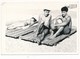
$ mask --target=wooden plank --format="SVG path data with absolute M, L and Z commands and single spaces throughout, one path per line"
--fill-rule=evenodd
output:
M 39 42 L 41 37 L 36 37 L 36 32 L 34 32 L 29 34 L 21 36 L 20 37 L 21 39 L 27 41 L 34 42 L 35 43 Z
M 20 36 L 21 39 L 27 41 L 34 42 L 35 39 L 31 39 L 36 37 L 35 32 L 32 32 L 32 33 L 22 36 Z
M 44 45 L 52 46 L 55 45 L 66 38 L 75 33 L 77 31 L 74 29 L 72 29 L 71 33 L 67 35 L 62 35 L 55 38 L 51 39 L 46 38 L 42 43 Z
M 47 36 L 42 42 L 43 45 L 51 46 L 55 45 L 59 42 L 71 35 L 75 33 L 77 31 L 74 29 L 72 29 L 71 33 L 67 35 L 61 35 L 57 37 L 52 39 L 48 39 L 50 35 L 47 35 Z M 24 35 L 20 37 L 22 40 L 33 42 L 35 43 L 40 42 L 40 38 L 43 36 L 37 37 L 36 36 L 36 32 L 34 32 L 27 35 Z
M 22 35 L 27 34 L 33 32 L 33 29 L 34 31 L 37 27 L 37 24 L 36 26 L 32 26 L 28 28 L 24 29 L 21 29 L 16 31 L 16 30 L 12 32 L 6 34 L 7 37 L 17 38 Z

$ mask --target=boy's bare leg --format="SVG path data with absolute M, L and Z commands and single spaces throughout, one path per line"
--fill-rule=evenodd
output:
M 51 39 L 52 35 L 53 37 L 54 32 L 51 28 L 50 31 L 50 37 L 49 35 L 48 39 Z
M 38 41 L 38 45 L 41 45 L 41 43 L 45 38 L 47 35 L 49 31 L 49 29 L 45 29 L 42 34 L 42 38 L 41 39 L 39 43 Z
M 43 29 L 43 24 L 41 24 L 38 29 L 37 32 L 37 36 L 42 33 Z
M 52 39 L 56 37 L 56 36 L 60 34 L 60 33 L 64 28 L 65 27 L 60 27 L 56 33 L 52 36 L 50 36 L 50 39 Z

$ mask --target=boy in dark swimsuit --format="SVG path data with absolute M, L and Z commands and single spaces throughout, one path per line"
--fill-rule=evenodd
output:
M 37 33 L 37 38 L 41 33 L 43 35 L 40 41 L 39 43 L 38 41 L 39 46 L 49 32 L 50 28 L 50 24 L 52 17 L 49 13 L 50 13 L 50 10 L 46 9 L 42 10 L 44 11 L 44 14 L 40 15 L 39 18 L 39 25 Z
M 67 14 L 68 10 L 69 9 L 65 6 L 66 7 L 62 7 L 61 10 L 62 15 L 60 15 L 56 18 L 55 19 L 55 23 L 54 27 L 52 26 L 51 25 L 53 32 L 55 32 L 53 35 L 53 37 L 52 35 L 50 39 L 52 39 L 61 34 L 69 34 L 70 33 L 72 28 L 72 24 L 71 17 Z M 61 23 L 58 22 L 58 20 L 61 20 Z M 55 31 L 56 29 L 56 33 Z

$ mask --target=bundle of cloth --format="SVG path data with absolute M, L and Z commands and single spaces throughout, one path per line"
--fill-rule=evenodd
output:
M 31 33 L 31 32 L 35 31 L 37 30 L 35 30 L 38 24 L 38 21 L 33 17 L 28 21 L 23 22 L 25 23 L 16 23 L 11 25 L 7 27 L 6 34 L 7 37 L 18 38 L 19 38 L 19 36 Z
M 31 19 L 25 20 L 25 22 L 19 22 L 11 24 L 8 26 L 7 25 L 7 30 L 18 29 L 25 29 L 31 26 L 33 26 L 37 25 L 38 21 L 33 17 L 29 18 Z

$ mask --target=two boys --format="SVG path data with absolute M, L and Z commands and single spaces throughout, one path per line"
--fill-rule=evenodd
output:
M 43 34 L 43 37 L 38 44 L 40 45 L 41 43 L 44 39 L 49 32 L 50 34 L 50 31 L 53 31 L 51 33 L 54 35 L 50 35 L 52 36 L 48 39 L 52 39 L 56 37 L 61 34 L 69 34 L 71 32 L 72 24 L 71 17 L 67 14 L 68 10 L 68 8 L 66 6 L 61 8 L 61 12 L 62 14 L 55 18 L 55 22 L 54 26 L 51 26 L 52 18 L 52 16 L 50 14 L 50 10 L 46 9 L 44 9 L 44 14 L 39 17 L 39 26 L 37 34 L 38 37 L 40 35 L 38 34 Z M 59 18 L 62 22 L 63 23 L 58 23 Z

